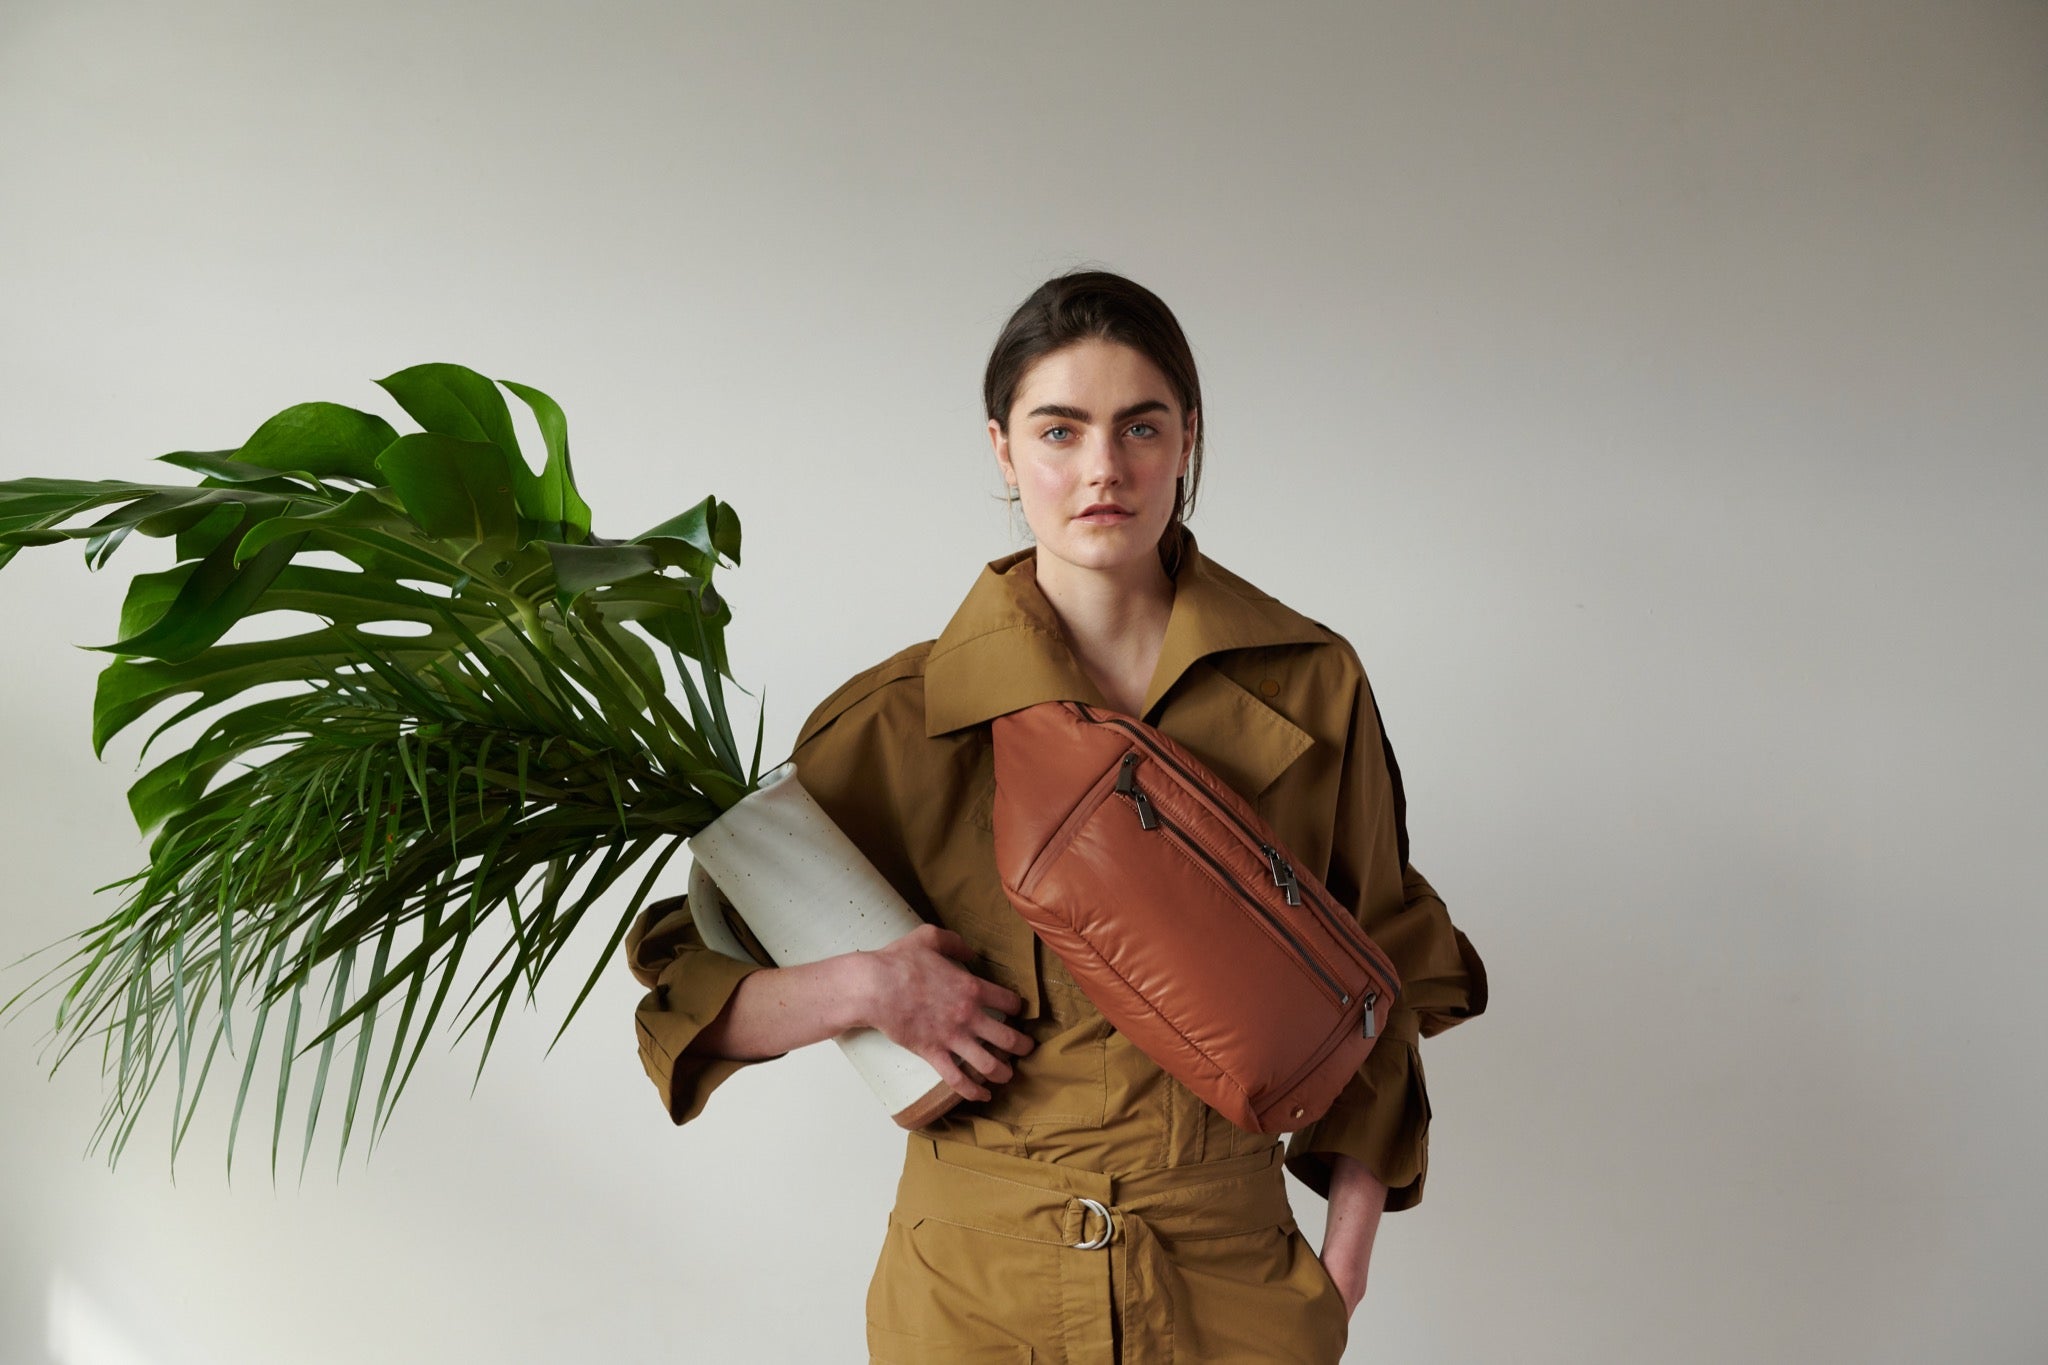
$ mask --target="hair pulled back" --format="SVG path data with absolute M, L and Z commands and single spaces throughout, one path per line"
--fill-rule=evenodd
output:
M 1008 436 L 1008 417 L 1025 374 L 1040 358 L 1077 342 L 1097 338 L 1126 345 L 1146 356 L 1167 379 L 1185 416 L 1201 409 L 1199 380 L 1193 354 L 1173 313 L 1158 296 L 1133 281 L 1111 272 L 1089 269 L 1071 271 L 1044 281 L 1013 313 L 996 340 L 985 371 L 984 397 L 987 414 Z M 1201 470 L 1205 421 L 1199 423 L 1187 475 L 1176 478 L 1173 510 L 1157 547 L 1168 576 L 1176 574 L 1183 550 L 1184 519 L 1192 513 Z

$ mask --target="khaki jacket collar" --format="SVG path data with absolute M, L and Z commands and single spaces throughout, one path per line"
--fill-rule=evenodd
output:
M 1189 706 L 1177 706 L 1172 720 L 1153 720 L 1167 733 L 1193 746 L 1243 790 L 1256 793 L 1312 743 L 1311 737 L 1204 661 L 1224 651 L 1330 640 L 1326 630 L 1204 556 L 1189 533 L 1175 580 L 1175 593 L 1159 659 L 1145 697 L 1143 718 L 1151 720 L 1162 699 L 1192 673 L 1207 685 L 1183 690 Z M 989 562 L 933 646 L 925 663 L 925 731 L 930 738 L 1048 700 L 1077 700 L 1106 707 L 1098 690 L 1072 654 L 1055 612 L 1035 583 L 1035 546 Z

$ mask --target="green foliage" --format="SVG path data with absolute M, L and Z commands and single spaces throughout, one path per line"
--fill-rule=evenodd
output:
M 330 403 L 297 404 L 265 422 L 239 450 L 162 456 L 201 477 L 196 487 L 26 478 L 0 484 L 0 567 L 23 547 L 80 541 L 96 569 L 133 533 L 176 542 L 177 566 L 133 578 L 93 706 L 94 751 L 142 719 L 167 710 L 143 749 L 174 724 L 210 713 L 189 746 L 149 767 L 128 793 L 136 824 L 152 838 L 148 867 L 124 880 L 121 908 L 63 943 L 71 953 L 0 1005 L 0 1016 L 56 992 L 53 1068 L 96 1038 L 108 1097 L 94 1140 L 116 1161 L 159 1078 L 174 1071 L 173 1162 L 221 1046 L 241 1061 L 227 1148 L 229 1164 L 266 1035 L 278 1038 L 270 1155 L 274 1175 L 295 1074 L 312 1062 L 299 1159 L 304 1170 L 337 1046 L 352 1048 L 339 1145 L 344 1152 L 371 1080 L 370 1127 L 381 1134 L 474 944 L 502 940 L 454 1012 L 485 1026 L 479 1073 L 514 996 L 532 996 L 587 911 L 614 886 L 634 889 L 561 1027 L 575 1017 L 666 863 L 686 840 L 758 783 L 761 730 L 744 765 L 725 705 L 727 604 L 711 585 L 716 567 L 739 562 L 738 515 L 713 497 L 626 543 L 597 539 L 570 465 L 566 418 L 546 393 L 501 380 L 533 413 L 548 450 L 541 473 L 527 465 L 497 383 L 460 365 L 417 365 L 378 382 L 423 429 L 403 435 L 378 416 Z M 225 640 L 236 625 L 278 610 L 320 618 L 321 627 L 277 638 Z M 663 655 L 684 689 L 687 715 L 669 700 Z M 307 559 L 338 554 L 351 569 Z

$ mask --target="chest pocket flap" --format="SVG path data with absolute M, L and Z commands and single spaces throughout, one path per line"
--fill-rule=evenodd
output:
M 1205 660 L 1190 670 L 1190 684 L 1177 691 L 1160 714 L 1156 727 L 1191 750 L 1248 801 L 1256 801 L 1271 783 L 1315 743 L 1312 736 Z

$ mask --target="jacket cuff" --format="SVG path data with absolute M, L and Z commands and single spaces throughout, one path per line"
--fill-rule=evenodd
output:
M 1284 1166 L 1316 1194 L 1328 1199 L 1334 1154 L 1343 1154 L 1362 1161 L 1388 1189 L 1385 1211 L 1407 1210 L 1421 1201 L 1427 1166 L 1427 1134 L 1431 1114 L 1416 1039 L 1416 1016 L 1397 1009 L 1383 1037 L 1325 1115 L 1288 1136 Z
M 763 969 L 763 964 L 742 962 L 715 951 L 703 948 L 683 952 L 660 973 L 655 983 L 636 1010 L 636 1029 L 643 1064 L 674 1124 L 681 1125 L 700 1113 L 716 1087 L 746 1067 L 781 1057 L 730 1059 L 685 1052 L 692 1041 L 716 1019 L 746 976 Z

